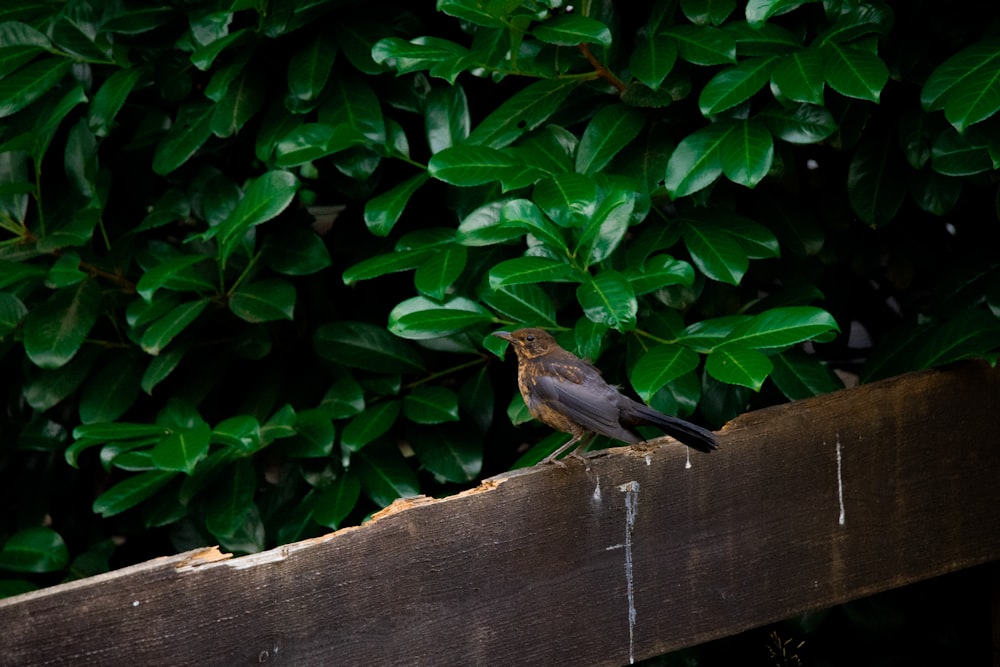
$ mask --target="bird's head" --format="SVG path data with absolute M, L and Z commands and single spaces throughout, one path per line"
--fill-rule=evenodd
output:
M 546 331 L 536 328 L 523 328 L 510 332 L 502 331 L 491 334 L 510 342 L 519 358 L 527 359 L 543 355 L 559 347 L 554 338 Z

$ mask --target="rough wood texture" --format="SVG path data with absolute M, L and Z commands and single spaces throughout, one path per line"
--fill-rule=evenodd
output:
M 549 466 L 493 478 L 472 492 L 444 500 L 397 503 L 369 525 L 248 557 L 227 559 L 213 550 L 160 560 L 0 602 L 0 664 L 145 665 L 272 663 L 303 665 L 346 664 L 621 664 L 1000 557 L 1000 372 L 976 363 L 954 369 L 921 373 L 745 415 L 724 429 L 717 453 L 690 456 L 676 443 L 643 449 L 614 449 L 563 469 Z

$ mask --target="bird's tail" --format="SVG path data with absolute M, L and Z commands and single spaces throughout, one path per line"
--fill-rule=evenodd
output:
M 669 435 L 686 445 L 698 451 L 707 453 L 718 447 L 715 435 L 706 429 L 678 418 L 663 414 L 650 407 L 636 403 L 635 410 L 641 423 L 645 423 L 661 428 Z

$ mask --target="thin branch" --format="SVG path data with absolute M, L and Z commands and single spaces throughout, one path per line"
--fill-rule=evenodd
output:
M 579 50 L 594 68 L 596 73 L 601 77 L 607 80 L 620 92 L 626 91 L 626 85 L 612 72 L 605 67 L 592 53 L 588 44 L 583 43 L 578 45 Z

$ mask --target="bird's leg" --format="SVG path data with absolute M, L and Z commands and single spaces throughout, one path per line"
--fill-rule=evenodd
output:
M 580 460 L 583 462 L 588 472 L 589 472 L 589 465 L 586 459 L 583 455 L 586 451 L 595 435 L 595 433 L 590 433 L 583 437 L 579 445 L 572 450 L 568 455 Z
M 568 449 L 572 447 L 582 438 L 583 434 L 576 435 L 540 461 L 539 464 L 553 463 L 561 467 L 565 467 L 565 464 L 558 460 L 557 459 L 558 456 Z

